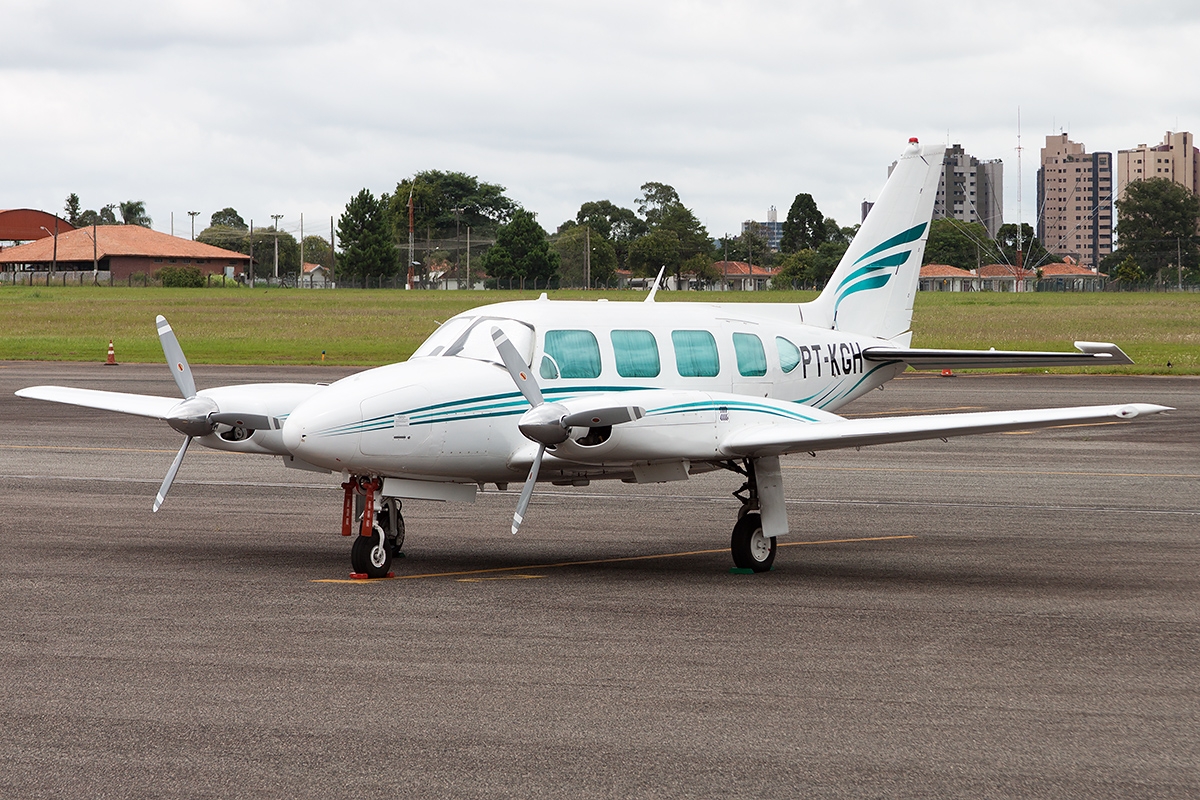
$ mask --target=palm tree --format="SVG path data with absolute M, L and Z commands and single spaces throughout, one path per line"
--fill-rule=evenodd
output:
M 129 200 L 119 204 L 121 217 L 123 224 L 130 225 L 137 225 L 150 228 L 153 220 L 146 214 L 145 206 L 145 202 L 140 200 Z

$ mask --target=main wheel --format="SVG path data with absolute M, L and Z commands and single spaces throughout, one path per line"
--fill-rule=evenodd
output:
M 760 513 L 747 513 L 738 521 L 733 530 L 731 538 L 731 552 L 736 567 L 761 572 L 770 570 L 776 554 L 777 544 L 775 537 L 764 537 L 762 530 Z
M 371 578 L 379 578 L 386 577 L 390 569 L 392 554 L 391 550 L 385 546 L 380 546 L 381 536 L 377 527 L 369 537 L 360 535 L 356 536 L 352 545 L 351 556 L 352 567 L 355 573 L 364 574 Z

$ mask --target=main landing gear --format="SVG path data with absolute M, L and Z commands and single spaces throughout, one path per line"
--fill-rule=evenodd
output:
M 741 466 L 734 462 L 726 462 L 725 468 L 745 476 L 746 480 L 742 487 L 732 494 L 742 502 L 731 537 L 731 553 L 736 568 L 756 572 L 764 572 L 771 569 L 776 555 L 777 541 L 775 536 L 766 537 L 763 532 L 762 516 L 759 512 L 760 506 L 759 490 L 754 461 L 746 458 Z
M 354 577 L 381 578 L 389 576 L 392 559 L 399 555 L 404 539 L 404 526 L 400 499 L 385 497 L 377 500 L 377 494 L 383 486 L 381 480 L 354 475 L 349 482 L 343 483 L 344 497 L 342 524 L 342 536 L 353 536 L 357 521 L 358 532 L 351 547 L 351 561 Z M 356 513 L 356 507 L 361 507 L 361 514 Z

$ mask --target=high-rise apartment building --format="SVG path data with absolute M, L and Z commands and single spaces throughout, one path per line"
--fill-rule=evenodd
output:
M 1037 174 L 1037 201 L 1038 209 L 1037 236 L 1046 249 L 1058 255 L 1071 255 L 1082 265 L 1094 269 L 1103 257 L 1112 252 L 1113 191 L 1112 154 L 1107 152 L 1087 153 L 1083 144 L 1071 141 L 1066 133 L 1046 136 L 1046 145 L 1041 150 L 1041 165 Z
M 947 149 L 933 214 L 934 218 L 953 218 L 968 222 L 978 222 L 983 224 L 991 237 L 995 239 L 1003 221 L 1003 163 L 1000 159 L 982 161 L 966 153 L 960 144 L 955 144 Z
M 1117 151 L 1118 189 L 1117 200 L 1124 196 L 1125 188 L 1132 182 L 1160 178 L 1171 180 L 1183 186 L 1194 194 L 1200 194 L 1200 152 L 1194 144 L 1193 135 L 1189 132 L 1173 132 L 1167 131 L 1162 144 L 1155 146 L 1140 144 L 1135 148 Z
M 770 250 L 777 252 L 781 241 L 783 224 L 778 221 L 776 206 L 771 206 L 768 211 L 768 218 L 766 222 L 747 220 L 742 223 L 742 233 L 752 230 L 762 239 L 766 242 Z

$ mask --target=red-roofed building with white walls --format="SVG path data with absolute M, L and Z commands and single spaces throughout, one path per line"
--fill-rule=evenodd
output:
M 248 270 L 250 262 L 249 256 L 187 239 L 180 238 L 135 225 L 106 225 L 77 229 L 0 251 L 0 267 L 6 272 L 49 271 L 53 264 L 57 272 L 92 272 L 94 267 L 101 272 L 110 272 L 112 280 L 120 281 L 138 273 L 149 276 L 166 266 L 195 266 L 205 275 L 227 275 L 233 277 Z

